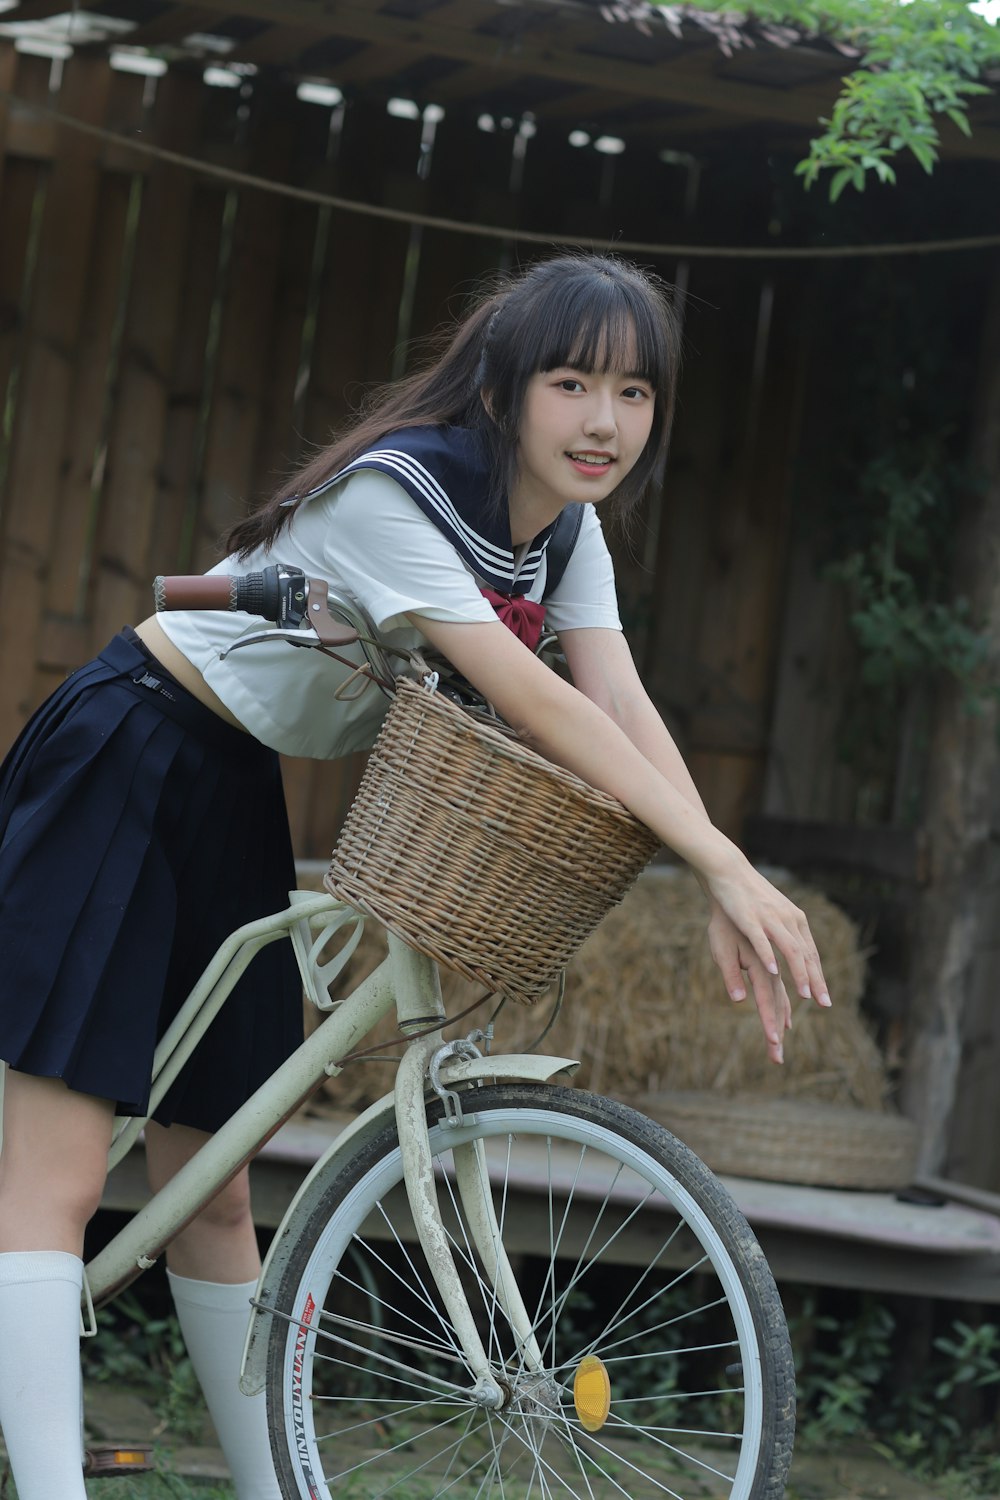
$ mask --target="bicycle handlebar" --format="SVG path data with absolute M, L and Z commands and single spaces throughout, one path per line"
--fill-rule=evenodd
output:
M 359 639 L 357 611 L 345 610 L 323 581 L 306 577 L 302 572 L 279 565 L 271 565 L 261 571 L 247 574 L 177 575 L 158 576 L 154 581 L 154 598 L 156 611 L 185 610 L 221 610 L 251 614 L 277 625 L 284 631 L 296 631 L 310 625 L 321 645 L 328 647 L 350 644 Z M 331 616 L 330 602 L 335 599 L 345 623 L 337 624 Z M 308 637 L 304 635 L 303 644 L 308 644 Z
M 158 576 L 153 583 L 156 611 L 215 609 L 252 614 L 281 625 L 299 625 L 306 614 L 308 583 L 302 574 L 294 574 L 272 566 L 262 571 L 243 575 L 216 574 Z
M 284 565 L 274 564 L 259 572 L 245 574 L 177 575 L 156 576 L 153 586 L 156 612 L 176 610 L 221 610 L 255 615 L 281 627 L 278 631 L 244 635 L 226 648 L 223 657 L 245 645 L 278 639 L 297 645 L 318 646 L 335 655 L 331 648 L 358 643 L 366 659 L 371 679 L 391 698 L 394 672 L 389 656 L 406 657 L 421 675 L 430 670 L 424 654 L 382 642 L 375 624 L 362 605 L 350 595 Z M 437 668 L 449 680 L 445 693 L 466 706 L 486 708 L 491 718 L 496 718 L 495 709 L 463 679 L 458 678 L 442 657 Z M 538 649 L 555 637 L 543 637 Z

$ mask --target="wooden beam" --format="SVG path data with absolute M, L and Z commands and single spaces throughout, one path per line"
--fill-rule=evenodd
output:
M 794 868 L 844 868 L 903 883 L 910 887 L 921 884 L 926 878 L 926 854 L 915 829 L 880 825 L 869 826 L 755 816 L 744 821 L 743 842 L 750 857 L 765 858 Z
M 355 89 L 366 84 L 383 83 L 390 87 L 398 75 L 413 62 L 413 53 L 408 49 L 382 45 L 378 46 L 369 45 L 336 67 L 336 83 Z
M 19 24 L 23 22 L 46 19 L 52 16 L 64 14 L 71 9 L 71 0 L 24 0 L 15 10 L 4 12 L 0 18 L 2 24 Z
M 191 34 L 209 32 L 218 22 L 218 12 L 208 8 L 183 4 L 173 5 L 149 21 L 139 23 L 133 31 L 123 35 L 121 39 L 125 45 L 152 48 L 171 43 L 178 43 Z
M 996 1235 L 990 1221 L 959 1209 L 905 1207 L 888 1194 L 859 1194 L 727 1177 L 722 1182 L 751 1224 L 778 1279 L 916 1295 L 1000 1303 L 1000 1258 L 995 1251 Z M 267 1142 L 251 1165 L 254 1219 L 262 1227 L 277 1228 L 308 1170 L 352 1119 L 346 1114 L 320 1119 L 297 1116 Z M 549 1210 L 540 1186 L 525 1169 L 531 1152 L 521 1147 L 514 1160 L 521 1171 L 509 1195 L 507 1249 L 536 1255 L 549 1239 Z M 150 1198 L 139 1145 L 110 1174 L 102 1201 L 103 1208 L 134 1212 Z M 645 1265 L 657 1253 L 662 1264 L 686 1265 L 680 1235 L 668 1260 L 662 1253 L 663 1229 L 650 1224 L 634 1234 L 618 1234 L 613 1262 L 619 1265 Z M 560 1214 L 566 1213 L 563 1255 L 576 1256 L 585 1246 L 588 1228 L 573 1204 L 560 1204 Z M 405 1240 L 412 1234 L 408 1213 L 397 1221 Z M 664 1213 L 657 1226 L 670 1221 Z
M 268 27 L 256 36 L 237 44 L 224 60 L 250 63 L 256 66 L 293 66 L 308 49 L 326 40 L 328 34 L 322 30 L 300 26 L 276 24 Z
M 281 0 L 280 8 L 273 0 L 239 0 L 240 14 L 327 29 L 326 34 L 407 49 L 422 56 L 442 56 L 518 76 L 536 74 L 592 88 L 618 90 L 627 95 L 674 100 L 770 120 L 783 120 L 797 124 L 814 123 L 831 105 L 837 89 L 831 87 L 785 91 L 707 77 L 691 77 L 683 52 L 668 63 L 634 63 L 580 52 L 533 32 L 529 41 L 525 36 L 500 38 L 453 25 L 449 26 L 381 14 L 344 0 Z M 217 0 L 219 13 L 232 14 L 232 0 Z M 542 19 L 538 9 L 525 5 L 524 9 Z M 596 41 L 601 34 L 597 28 L 591 34 Z
M 437 81 L 431 86 L 435 102 L 445 106 L 461 104 L 493 92 L 499 83 L 495 70 L 481 65 L 465 65 L 457 67 L 453 73 Z
M 635 109 L 635 98 L 615 90 L 590 88 L 573 91 L 551 101 L 539 104 L 536 111 L 539 117 L 551 121 L 564 121 L 570 125 L 600 116 Z

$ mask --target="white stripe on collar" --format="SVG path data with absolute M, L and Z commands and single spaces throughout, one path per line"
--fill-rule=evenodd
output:
M 340 480 L 354 470 L 378 464 L 394 470 L 407 478 L 412 485 L 420 491 L 487 573 L 499 575 L 514 581 L 514 553 L 487 541 L 464 521 L 440 484 L 426 468 L 410 455 L 400 450 L 388 449 L 371 449 L 361 455 L 337 474 L 334 479 Z

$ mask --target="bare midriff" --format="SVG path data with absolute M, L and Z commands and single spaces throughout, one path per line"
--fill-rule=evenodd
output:
M 194 697 L 228 723 L 244 732 L 249 732 L 223 703 L 207 684 L 199 671 L 174 644 L 163 630 L 156 617 L 152 616 L 135 627 L 136 633 L 150 651 L 167 671 Z

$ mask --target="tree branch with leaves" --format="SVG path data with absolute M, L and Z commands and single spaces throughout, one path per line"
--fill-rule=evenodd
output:
M 843 79 L 842 90 L 829 117 L 818 120 L 824 131 L 810 142 L 809 154 L 796 168 L 808 187 L 825 175 L 833 201 L 849 186 L 861 192 L 871 176 L 891 185 L 895 180 L 894 160 L 908 151 L 929 174 L 938 158 L 942 120 L 947 120 L 968 137 L 970 103 L 1000 85 L 1000 29 L 972 10 L 967 0 L 748 0 L 701 0 L 697 6 L 671 3 L 667 0 L 621 0 L 601 7 L 609 20 L 630 20 L 649 34 L 655 25 L 664 24 L 679 38 L 686 23 L 712 32 L 724 53 L 755 45 L 758 39 L 780 47 L 820 41 L 833 45 L 855 64 Z

